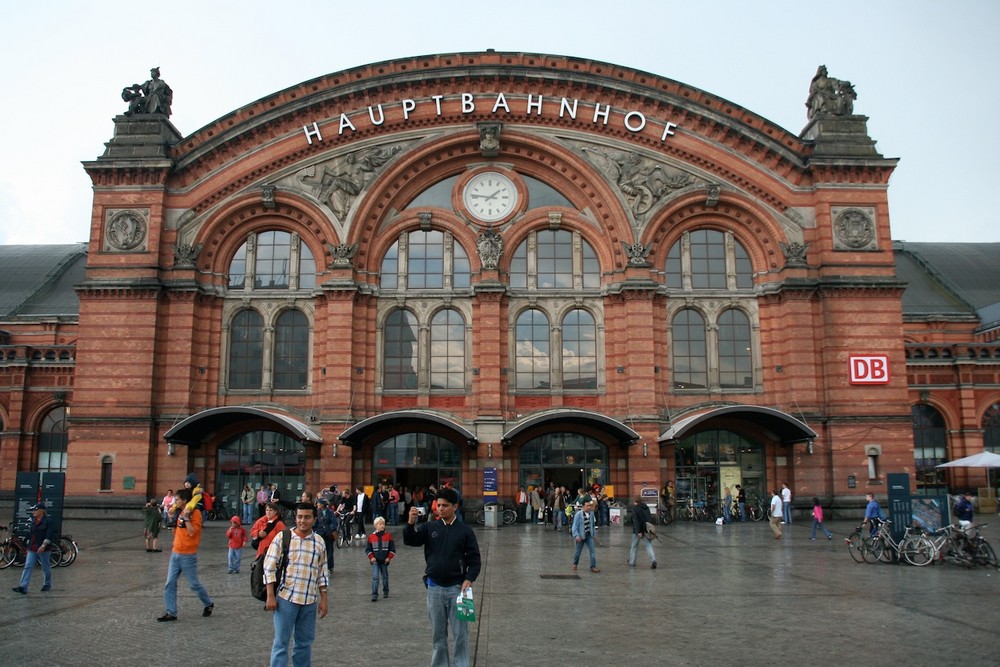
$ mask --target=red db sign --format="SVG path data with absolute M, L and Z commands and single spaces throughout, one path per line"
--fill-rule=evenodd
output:
M 851 355 L 849 359 L 850 377 L 850 384 L 887 384 L 890 380 L 888 357 L 884 355 L 875 355 L 869 356 Z

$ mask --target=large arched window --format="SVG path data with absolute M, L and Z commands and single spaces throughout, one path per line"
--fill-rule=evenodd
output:
M 596 253 L 590 244 L 576 233 L 565 230 L 543 230 L 534 232 L 516 248 L 512 255 L 510 267 L 510 287 L 515 288 L 532 288 L 543 290 L 593 289 L 600 287 L 600 268 Z
M 430 335 L 430 389 L 464 389 L 466 361 L 465 354 L 465 322 L 460 313 L 453 309 L 443 309 L 434 314 L 431 322 Z
M 941 414 L 930 405 L 918 404 L 912 407 L 915 471 L 915 487 L 918 494 L 933 495 L 947 493 L 943 469 L 934 467 L 946 461 L 947 453 L 947 439 L 945 422 Z
M 588 488 L 594 484 L 606 485 L 608 481 L 608 447 L 588 436 L 567 431 L 542 435 L 529 441 L 522 446 L 519 454 L 520 472 L 519 486 L 546 488 L 551 483 L 568 487 L 573 494 L 578 488 Z
M 40 430 L 38 448 L 37 472 L 66 472 L 68 436 L 68 430 L 66 409 L 63 405 L 48 412 L 44 418 Z
M 516 326 L 516 388 L 521 389 L 549 389 L 551 385 L 550 374 L 550 331 L 549 320 L 541 310 L 530 309 L 523 312 L 518 316 Z
M 299 390 L 307 388 L 309 324 L 306 316 L 299 310 L 292 309 L 284 311 L 278 318 L 275 327 L 274 350 L 274 370 L 273 385 L 275 389 Z
M 416 317 L 410 311 L 399 309 L 392 312 L 387 318 L 384 329 L 383 380 L 383 388 L 389 390 L 415 390 L 417 386 L 418 350 L 418 334 Z
M 466 251 L 450 234 L 435 230 L 416 230 L 408 233 L 390 247 L 383 258 L 381 268 L 380 285 L 383 290 L 419 290 L 464 289 L 471 285 L 471 265 Z
M 709 229 L 700 229 L 684 233 L 668 252 L 665 269 L 667 287 L 674 289 L 697 290 L 741 290 L 753 288 L 752 266 L 745 248 L 729 234 Z
M 574 309 L 564 317 L 562 328 L 562 380 L 563 388 L 568 390 L 579 389 L 593 389 L 597 387 L 597 332 L 594 318 L 588 311 L 581 309 Z
M 412 489 L 445 482 L 450 482 L 454 488 L 460 488 L 461 478 L 461 452 L 459 447 L 451 441 L 440 436 L 426 433 L 405 433 L 385 439 L 374 447 L 373 483 L 382 483 L 403 485 Z
M 245 243 L 236 252 L 230 264 L 229 273 L 229 290 L 244 290 L 251 284 L 253 290 L 283 290 L 310 289 L 315 287 L 316 262 L 307 245 L 300 240 L 297 234 L 276 230 L 270 230 L 250 235 Z
M 706 327 L 702 315 L 693 309 L 683 309 L 674 316 L 672 326 L 672 357 L 674 386 L 679 389 L 705 389 L 708 385 Z
M 738 309 L 727 309 L 721 313 L 718 323 L 719 384 L 723 388 L 749 388 L 753 386 L 751 351 L 750 324 L 745 314 Z
M 216 493 L 215 503 L 222 508 L 227 516 L 239 515 L 241 511 L 240 492 L 246 483 L 256 490 L 263 484 L 275 483 L 283 500 L 298 498 L 303 489 L 307 457 L 306 447 L 297 439 L 272 431 L 252 431 L 236 436 L 218 447 L 216 464 L 217 476 L 215 480 L 207 480 L 206 487 Z
M 255 310 L 245 309 L 238 312 L 233 319 L 230 329 L 229 358 L 229 381 L 228 385 L 230 389 L 260 389 L 262 385 L 263 367 L 263 319 Z

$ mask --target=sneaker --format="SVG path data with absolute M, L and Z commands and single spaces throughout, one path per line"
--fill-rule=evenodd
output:
M 573 564 L 571 567 L 572 570 L 576 571 L 578 567 L 577 564 Z M 23 592 L 27 592 L 25 591 L 20 591 Z M 14 589 L 17 590 L 19 589 Z
M 27 594 L 28 591 L 23 587 L 18 586 L 20 587 L 16 587 L 12 588 L 12 591 L 22 594 Z
M 51 590 L 51 585 L 43 585 L 42 589 L 41 587 L 41 592 L 47 592 Z
M 212 603 L 204 608 L 203 613 L 203 617 L 207 617 L 211 616 L 214 610 L 214 603 Z
M 635 563 L 629 562 L 627 562 L 627 566 L 630 567 L 635 567 Z
M 781 525 L 785 525 L 786 523 L 785 521 L 781 521 L 780 524 Z
M 388 598 L 389 594 L 388 590 L 387 590 L 383 592 L 383 598 Z
M 377 602 L 378 598 L 378 597 L 377 593 L 371 595 L 371 601 L 373 602 Z
M 654 560 L 650 565 L 650 569 L 657 569 L 657 564 Z
M 177 616 L 167 613 L 166 613 L 160 617 L 156 619 L 158 622 L 171 622 L 177 620 Z
M 827 538 L 828 540 L 832 540 L 833 536 L 832 534 L 830 535 L 828 535 Z
M 601 570 L 599 568 L 593 567 L 589 570 L 593 573 L 599 573 Z
M 816 539 L 815 537 L 811 537 L 809 538 L 811 541 L 815 541 Z

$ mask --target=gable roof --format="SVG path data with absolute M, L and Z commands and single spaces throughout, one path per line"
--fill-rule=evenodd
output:
M 9 319 L 16 317 L 79 317 L 79 299 L 73 286 L 83 280 L 86 263 L 86 243 L 61 245 L 0 245 L 0 318 Z

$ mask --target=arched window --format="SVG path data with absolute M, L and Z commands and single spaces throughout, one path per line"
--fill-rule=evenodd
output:
M 471 265 L 465 249 L 449 234 L 434 230 L 418 230 L 410 232 L 390 247 L 382 261 L 380 285 L 383 290 L 409 289 L 413 290 L 465 289 L 471 285 Z
M 299 239 L 298 235 L 278 230 L 271 230 L 253 234 L 235 253 L 229 267 L 229 290 L 244 290 L 249 283 L 254 290 L 271 290 L 310 289 L 315 287 L 316 262 L 308 246 Z M 247 281 L 247 269 L 252 269 L 251 280 Z
M 595 389 L 597 385 L 597 332 L 594 318 L 587 310 L 576 309 L 569 312 L 563 319 L 562 332 L 563 342 L 562 359 L 563 389 Z
M 719 380 L 721 388 L 749 388 L 753 386 L 750 328 L 749 320 L 742 311 L 735 309 L 727 309 L 720 314 L 718 325 Z
M 255 310 L 246 309 L 238 312 L 232 321 L 230 329 L 229 362 L 229 381 L 228 385 L 230 389 L 260 389 L 262 385 L 263 357 L 263 319 Z
M 941 414 L 930 405 L 918 404 L 912 407 L 915 471 L 915 486 L 918 494 L 933 494 L 946 493 L 946 488 L 943 470 L 934 467 L 946 461 L 947 453 L 947 439 L 945 422 Z
M 38 448 L 38 472 L 66 472 L 68 436 L 68 430 L 66 409 L 63 405 L 49 411 L 43 419 L 40 430 Z
M 405 485 L 411 488 L 448 481 L 456 488 L 460 488 L 461 478 L 461 452 L 459 447 L 451 441 L 438 435 L 412 432 L 390 437 L 376 445 L 373 452 L 374 468 L 373 483 L 381 483 Z
M 751 289 L 753 285 L 751 264 L 745 248 L 729 234 L 709 229 L 700 229 L 685 233 L 668 251 L 665 269 L 667 287 L 674 289 L 707 290 Z M 735 278 L 731 287 L 728 279 L 731 274 Z
M 103 456 L 101 463 L 100 490 L 112 490 L 112 476 L 113 458 L 110 456 Z
M 588 488 L 595 484 L 604 485 L 608 483 L 609 462 L 608 447 L 591 437 L 573 432 L 558 432 L 539 436 L 524 444 L 519 452 L 520 474 L 519 486 L 544 488 L 551 482 L 556 485 L 567 486 L 574 494 L 577 488 Z
M 393 311 L 388 317 L 384 329 L 383 388 L 387 390 L 412 390 L 417 388 L 418 346 L 417 318 L 410 312 L 402 309 Z
M 453 309 L 446 309 L 436 312 L 432 319 L 430 331 L 430 389 L 464 389 L 466 361 L 465 356 L 465 322 L 460 313 Z
M 273 383 L 275 389 L 299 390 L 307 388 L 309 325 L 306 316 L 299 310 L 292 309 L 284 311 L 278 318 L 275 329 L 274 350 L 274 372 Z
M 241 511 L 240 491 L 247 483 L 255 490 L 264 484 L 275 483 L 283 499 L 298 498 L 304 487 L 304 477 L 308 459 L 306 447 L 298 439 L 272 431 L 252 431 L 235 436 L 218 447 L 216 465 L 217 476 L 214 482 L 208 480 L 204 487 L 216 493 L 215 504 L 222 509 L 227 516 L 239 515 Z M 320 454 L 315 450 L 314 458 Z
M 672 326 L 673 379 L 675 388 L 682 389 L 704 389 L 708 386 L 706 329 L 704 319 L 701 314 L 692 309 L 683 309 L 674 316 Z
M 518 316 L 516 324 L 516 388 L 521 389 L 549 389 L 551 385 L 550 376 L 550 328 L 548 318 L 540 310 L 530 309 L 523 312 Z
M 510 286 L 514 288 L 535 288 L 541 290 L 565 290 L 575 288 L 574 277 L 578 278 L 580 287 L 586 289 L 600 288 L 600 268 L 596 253 L 590 244 L 580 237 L 575 245 L 573 232 L 562 230 L 543 230 L 534 232 L 517 247 L 512 255 L 510 267 Z M 534 265 L 534 276 L 530 269 Z

